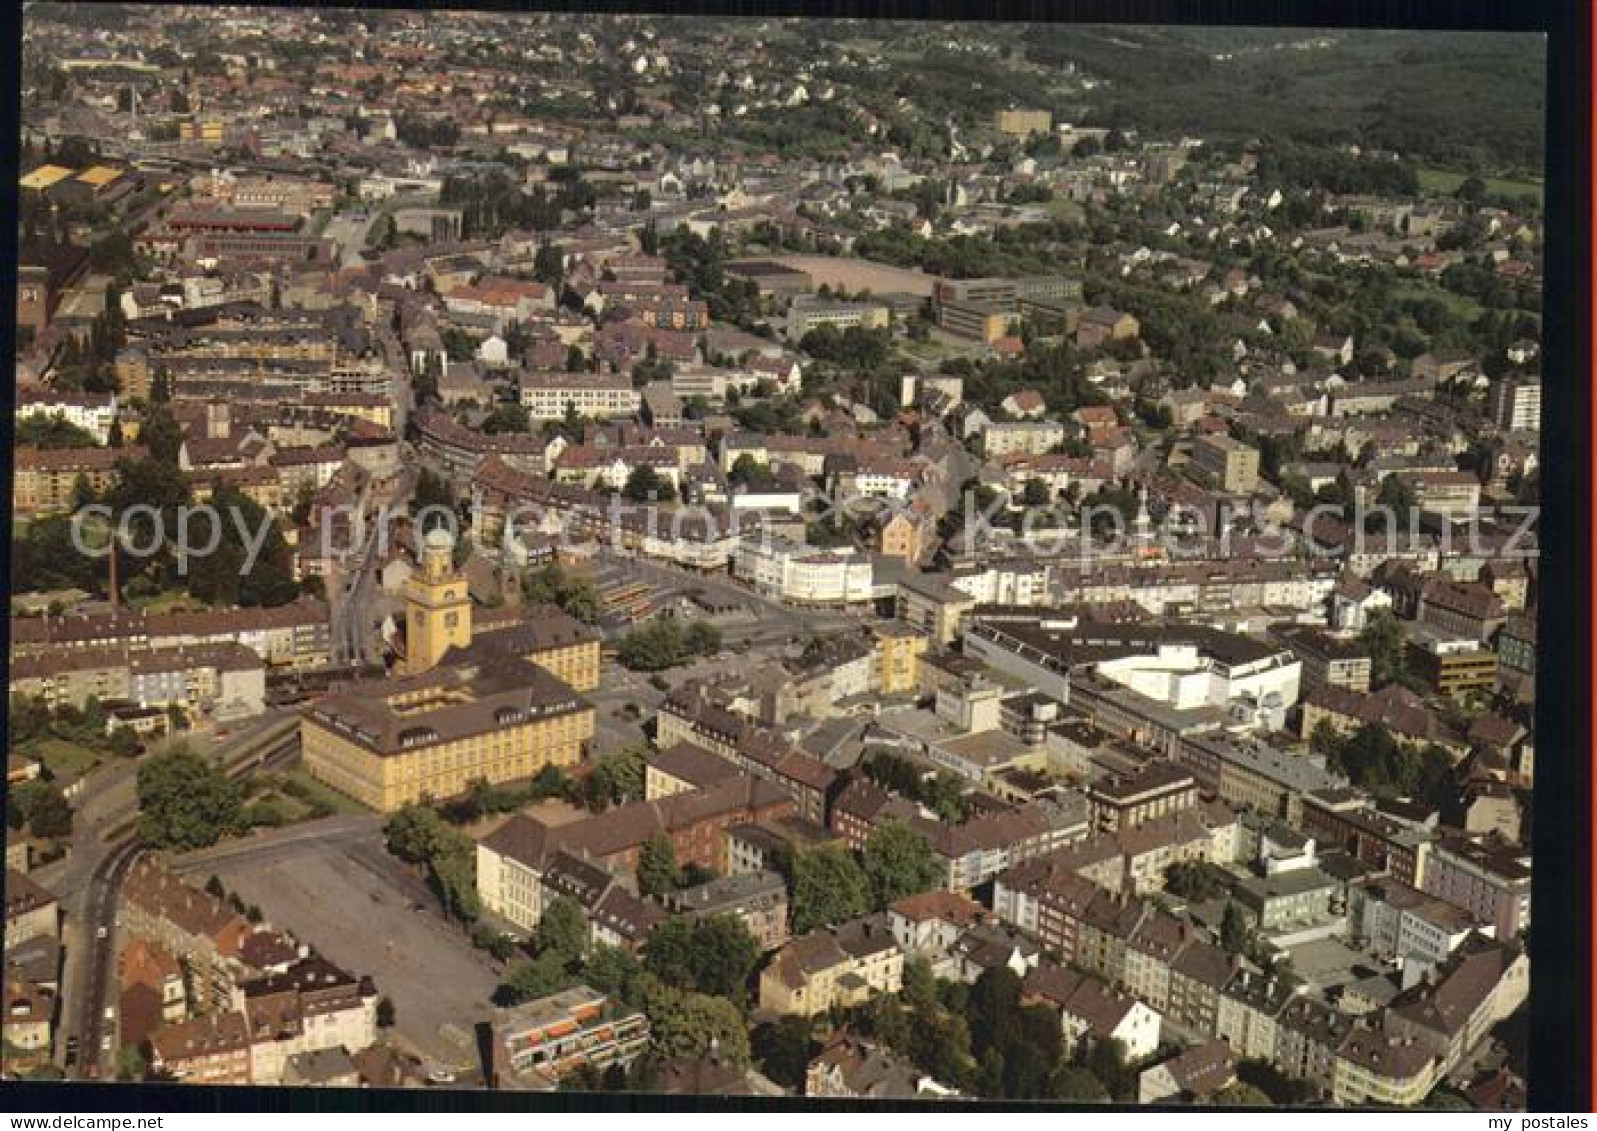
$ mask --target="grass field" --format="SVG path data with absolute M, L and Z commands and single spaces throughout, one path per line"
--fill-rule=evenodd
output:
M 938 362 L 949 356 L 948 351 L 930 340 L 918 341 L 907 339 L 896 341 L 897 346 L 906 354 L 918 360 L 930 362 Z
M 1440 287 L 1415 284 L 1394 288 L 1394 297 L 1406 299 L 1435 298 L 1445 304 L 1453 315 L 1462 322 L 1471 323 L 1481 316 L 1483 307 L 1474 299 L 1452 292 Z
M 315 779 L 302 767 L 298 767 L 280 776 L 285 781 L 291 781 L 295 783 L 296 788 L 302 790 L 305 797 L 319 799 L 337 814 L 357 814 L 367 812 L 365 808 L 353 800 L 335 791 Z
M 1056 197 L 1045 205 L 1050 214 L 1057 218 L 1073 221 L 1080 220 L 1084 214 L 1082 206 L 1067 197 Z
M 1428 166 L 1420 166 L 1417 170 L 1417 176 L 1422 190 L 1429 194 L 1451 195 L 1470 174 Z M 1543 185 L 1540 180 L 1527 180 L 1493 177 L 1482 177 L 1488 195 L 1512 197 L 1527 196 L 1542 197 Z
M 191 597 L 181 590 L 169 590 L 147 597 L 129 599 L 127 603 L 145 612 L 158 613 L 181 611 L 202 611 L 208 608 L 206 604 Z
M 59 738 L 49 737 L 32 744 L 22 752 L 39 759 L 57 780 L 72 780 L 80 777 L 99 763 L 101 757 L 94 751 Z

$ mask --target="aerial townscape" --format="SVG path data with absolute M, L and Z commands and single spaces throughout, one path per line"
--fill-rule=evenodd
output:
M 24 13 L 6 817 L 4 1075 L 12 1079 L 707 1095 L 1518 1110 L 1525 1105 L 1536 640 L 1542 269 L 1542 42 L 1536 37 L 1243 29 L 939 24 L 395 10 L 34 4 Z

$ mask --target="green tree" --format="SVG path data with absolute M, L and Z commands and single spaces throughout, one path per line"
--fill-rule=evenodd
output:
M 1238 1081 L 1262 1091 L 1275 1106 L 1288 1107 L 1301 1106 L 1311 1101 L 1315 1091 L 1314 1086 L 1307 1081 L 1285 1074 L 1268 1061 L 1255 1059 L 1242 1059 L 1237 1066 Z
M 864 915 L 871 909 L 871 884 L 850 852 L 841 844 L 829 843 L 797 853 L 793 863 L 793 930 L 801 935 L 818 927 L 835 925 Z
M 503 404 L 496 406 L 482 422 L 479 428 L 484 434 L 490 435 L 510 433 L 519 434 L 529 432 L 530 422 L 528 410 L 519 404 Z
M 1454 195 L 1457 199 L 1473 204 L 1479 204 L 1484 198 L 1486 194 L 1486 184 L 1479 176 L 1470 176 L 1463 179 L 1454 190 Z
M 94 494 L 94 486 L 85 474 L 80 474 L 77 479 L 72 480 L 72 500 L 69 504 L 73 514 L 77 513 L 98 500 L 100 495 Z
M 696 986 L 696 962 L 693 950 L 695 924 L 684 916 L 674 916 L 652 930 L 642 949 L 644 968 L 667 985 L 682 990 L 693 990 Z
M 1228 902 L 1223 913 L 1220 934 L 1220 942 L 1223 949 L 1229 954 L 1240 955 L 1247 953 L 1251 948 L 1253 940 L 1253 933 L 1249 928 L 1247 922 L 1240 909 L 1233 903 Z
M 996 967 L 983 972 L 972 986 L 966 1012 L 974 1055 L 981 1059 L 990 1049 L 1000 1048 L 1016 1024 L 1020 1008 L 1021 984 L 1019 977 L 1007 967 Z
M 1309 737 L 1310 750 L 1316 755 L 1329 758 L 1340 750 L 1343 739 L 1335 724 L 1328 719 L 1321 718 L 1315 725 Z
M 568 896 L 558 896 L 546 907 L 535 931 L 535 948 L 540 956 L 550 953 L 558 955 L 568 967 L 581 958 L 586 948 L 588 926 L 586 917 L 581 906 Z
M 434 811 L 422 805 L 410 804 L 395 811 L 384 824 L 384 832 L 389 853 L 409 863 L 424 863 L 432 854 L 442 821 Z
M 935 1007 L 914 1009 L 909 1030 L 908 1052 L 913 1062 L 935 1079 L 950 1086 L 963 1088 L 968 1086 L 975 1069 L 968 1024 L 964 1018 L 951 1010 Z
M 212 503 L 222 518 L 222 536 L 218 551 L 189 561 L 188 591 L 197 598 L 215 604 L 236 604 L 246 607 L 278 607 L 299 597 L 300 589 L 294 577 L 293 554 L 277 523 L 257 502 L 233 488 L 221 488 L 214 493 Z M 261 538 L 259 551 L 251 562 L 240 529 Z
M 139 442 L 149 454 L 150 458 L 164 465 L 176 467 L 182 440 L 182 432 L 166 403 L 152 400 L 139 429 Z
M 1094 1039 L 1087 1060 L 1087 1066 L 1096 1078 L 1104 1084 L 1112 1099 L 1122 1102 L 1134 1099 L 1138 1075 L 1129 1065 L 1124 1044 L 1118 1038 Z
M 645 791 L 645 778 L 647 759 L 647 747 L 634 745 L 599 759 L 585 782 L 585 798 L 591 810 L 598 812 L 610 805 L 643 799 Z
M 509 934 L 480 923 L 472 932 L 472 942 L 474 947 L 486 951 L 498 961 L 506 961 L 515 953 L 515 942 Z
M 1202 901 L 1214 898 L 1225 892 L 1226 886 L 1223 878 L 1219 873 L 1202 862 L 1194 861 L 1176 861 L 1165 870 L 1165 890 L 1185 899 Z
M 706 620 L 695 620 L 689 624 L 683 635 L 683 645 L 690 653 L 703 656 L 710 656 L 720 651 L 723 638 L 718 628 Z
M 481 911 L 475 877 L 475 843 L 460 830 L 450 827 L 436 811 L 426 806 L 412 804 L 395 811 L 383 826 L 388 851 L 405 862 L 424 867 L 430 885 L 449 915 L 467 921 L 474 920 Z
M 751 1048 L 755 1062 L 766 1077 L 785 1087 L 796 1090 L 802 1088 L 812 1054 L 811 1022 L 809 1018 L 795 1015 L 786 1015 L 774 1021 L 763 1022 L 754 1029 L 751 1038 Z
M 211 762 L 183 748 L 154 756 L 138 768 L 136 790 L 140 809 L 139 830 L 144 841 L 155 847 L 187 852 L 215 844 L 219 838 L 243 832 L 243 789 Z
M 1262 1090 L 1248 1083 L 1237 1081 L 1221 1090 L 1213 1096 L 1211 1101 L 1215 1106 L 1234 1107 L 1268 1107 L 1273 1106 L 1269 1096 Z
M 1409 797 L 1426 801 L 1439 808 L 1448 808 L 1456 799 L 1452 759 L 1441 747 L 1399 743 L 1383 724 L 1375 722 L 1363 726 L 1333 748 L 1329 755 L 1329 764 L 1344 774 L 1356 785 L 1381 798 Z
M 15 819 L 9 823 L 20 830 L 25 824 L 34 836 L 44 839 L 64 838 L 71 835 L 73 824 L 73 812 L 63 792 L 53 783 L 41 780 L 22 782 L 9 791 L 7 799 L 8 811 Z
M 643 1004 L 649 977 L 642 963 L 636 956 L 624 948 L 600 944 L 592 948 L 583 969 L 583 981 L 594 988 L 611 996 L 633 1008 L 638 1008 Z
M 652 501 L 669 502 L 676 498 L 676 492 L 672 482 L 647 464 L 640 464 L 631 471 L 622 490 L 623 496 L 635 502 L 648 502 Z
M 15 424 L 14 445 L 21 447 L 34 447 L 45 449 L 95 448 L 99 446 L 96 437 L 84 429 L 70 422 L 60 413 L 50 416 L 35 413 L 18 417 Z
M 724 998 L 695 993 L 685 993 L 662 986 L 651 998 L 647 1009 L 652 1025 L 653 1044 L 660 1056 L 667 1058 L 697 1058 L 706 1056 L 713 1046 L 723 1059 L 735 1065 L 747 1065 L 750 1061 L 748 1030 L 741 1013 L 732 1002 Z
M 1104 1102 L 1110 1098 L 1104 1086 L 1090 1070 L 1077 1066 L 1063 1065 L 1056 1072 L 1050 1082 L 1050 1098 L 1074 1102 Z
M 891 818 L 878 823 L 867 840 L 862 855 L 862 867 L 871 889 L 875 906 L 880 909 L 901 898 L 938 887 L 946 876 L 946 869 L 924 836 L 899 819 Z
M 684 662 L 690 655 L 686 633 L 675 617 L 659 617 L 647 625 L 634 629 L 623 636 L 617 647 L 617 658 L 624 666 L 636 671 L 660 671 Z
M 590 578 L 569 573 L 557 563 L 552 563 L 530 571 L 523 577 L 523 595 L 528 604 L 553 604 L 574 618 L 587 624 L 596 622 L 603 608 L 603 602 L 596 586 Z
M 1390 474 L 1383 480 L 1376 497 L 1376 508 L 1370 510 L 1365 516 L 1365 531 L 1378 533 L 1407 530 L 1416 501 L 1412 488 L 1396 474 Z
M 741 1001 L 747 991 L 748 984 L 761 957 L 761 946 L 740 918 L 730 914 L 718 914 L 702 919 L 694 926 L 693 939 L 694 985 L 699 991 Z
M 115 1074 L 118 1081 L 140 1081 L 145 1079 L 148 1065 L 139 1045 L 129 1044 L 119 1048 L 115 1061 Z
M 539 245 L 535 254 L 533 272 L 535 278 L 558 291 L 563 277 L 564 265 L 564 255 L 559 245 L 547 242 Z
M 1405 636 L 1401 623 L 1391 609 L 1377 609 L 1370 614 L 1359 637 L 1360 644 L 1371 654 L 1371 680 L 1377 687 L 1403 679 L 1406 671 Z
M 934 1007 L 937 1002 L 937 988 L 936 977 L 928 960 L 922 955 L 917 954 L 905 959 L 902 980 L 902 992 L 905 1000 L 917 1009 L 926 1009 Z
M 449 830 L 453 834 L 447 851 L 433 857 L 429 862 L 429 881 L 449 916 L 467 922 L 474 920 L 480 913 L 480 899 L 476 886 L 474 845 L 470 838 L 455 830 Z
M 549 950 L 528 962 L 518 965 L 495 991 L 492 999 L 496 1005 L 508 1007 L 545 997 L 570 987 L 576 980 L 559 954 Z
M 769 489 L 777 485 L 777 477 L 768 464 L 758 460 L 752 454 L 746 453 L 737 457 L 728 475 L 728 481 L 734 484 L 747 486 L 758 490 Z
M 675 889 L 678 883 L 679 871 L 672 840 L 663 833 L 655 833 L 640 849 L 637 873 L 640 892 L 648 896 L 658 896 Z

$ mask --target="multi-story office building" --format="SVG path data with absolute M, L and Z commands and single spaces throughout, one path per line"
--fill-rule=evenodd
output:
M 1013 305 L 987 302 L 964 302 L 945 300 L 937 305 L 937 319 L 939 327 L 951 334 L 990 344 L 1008 334 L 1018 318 L 1018 312 Z
M 561 373 L 526 376 L 520 383 L 520 400 L 533 421 L 561 420 L 571 409 L 581 416 L 604 419 L 635 415 L 640 405 L 640 395 L 628 377 L 608 374 Z
M 1439 694 L 1456 697 L 1476 691 L 1489 691 L 1497 684 L 1498 654 L 1473 640 L 1457 639 L 1428 639 L 1411 645 L 1408 650 L 1416 675 Z
M 1192 461 L 1195 466 L 1212 476 L 1218 486 L 1228 494 L 1250 494 L 1257 489 L 1259 478 L 1259 454 L 1258 450 L 1229 436 L 1202 436 L 1193 443 Z
M 796 341 L 812 330 L 824 325 L 832 326 L 840 330 L 858 327 L 868 330 L 886 329 L 890 323 L 891 311 L 885 303 L 874 301 L 831 301 L 811 296 L 799 296 L 793 300 L 787 313 L 786 332 L 789 339 Z
M 530 779 L 546 766 L 569 768 L 577 765 L 594 733 L 595 709 L 567 685 L 533 663 L 505 655 L 467 666 L 440 666 L 428 672 L 329 696 L 309 709 L 300 724 L 305 764 L 315 778 L 383 813 L 426 798 L 459 796 L 479 780 L 495 783 Z
M 1509 373 L 1493 383 L 1488 394 L 1488 414 L 1499 429 L 1506 431 L 1539 431 L 1541 415 L 1541 378 L 1520 373 Z

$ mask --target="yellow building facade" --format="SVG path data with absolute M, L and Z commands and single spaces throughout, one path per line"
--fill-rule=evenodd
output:
M 597 689 L 600 681 L 601 653 L 600 640 L 596 637 L 582 642 L 534 650 L 524 657 L 537 664 L 577 690 L 585 692 Z
M 452 566 L 453 540 L 445 530 L 437 528 L 427 534 L 424 544 L 421 567 L 410 577 L 406 591 L 406 631 L 405 672 L 416 676 L 432 669 L 451 647 L 467 647 L 472 640 L 470 595 L 465 578 Z
M 326 698 L 307 711 L 301 721 L 302 752 L 311 776 L 374 810 L 388 812 L 414 802 L 460 796 L 480 780 L 495 784 L 531 779 L 547 766 L 569 768 L 578 765 L 595 731 L 595 708 L 546 672 L 524 661 L 508 658 L 483 667 L 440 668 L 421 677 L 405 677 L 357 694 L 348 692 Z
M 905 626 L 889 624 L 875 628 L 879 691 L 883 694 L 917 694 L 920 677 L 920 657 L 925 654 L 929 645 L 928 637 Z

